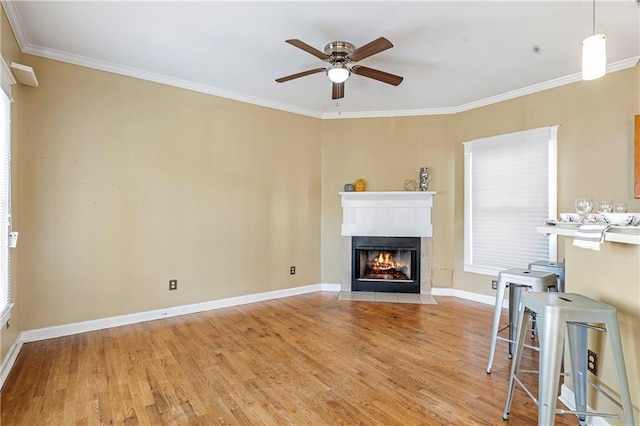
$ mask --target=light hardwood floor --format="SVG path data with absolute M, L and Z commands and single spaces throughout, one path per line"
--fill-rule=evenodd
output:
M 325 425 L 344 424 L 389 425 L 434 424 L 469 425 L 535 425 L 537 407 L 520 388 L 516 392 L 509 422 L 502 421 L 509 366 L 505 343 L 499 343 L 492 374 L 485 374 L 493 307 L 452 297 L 437 297 L 438 305 L 338 301 L 336 292 L 308 294 L 25 344 L 1 392 L 1 425 L 144 424 L 270 424 Z M 573 415 L 557 416 L 557 424 L 579 424 Z M 535 351 L 529 351 L 522 364 L 533 368 L 537 359 Z M 536 389 L 534 375 L 529 382 Z

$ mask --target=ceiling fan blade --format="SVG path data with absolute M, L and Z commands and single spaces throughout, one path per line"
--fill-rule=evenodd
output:
M 316 68 L 318 69 L 314 69 L 305 71 L 287 76 L 279 78 L 275 80 L 276 82 L 281 83 L 309 75 L 325 71 L 325 68 Z
M 301 41 L 297 39 L 287 39 L 286 42 L 317 57 L 322 60 L 327 61 L 330 59 L 330 56 Z
M 362 66 L 357 66 L 357 65 L 351 68 L 352 73 L 366 77 L 386 83 L 392 85 L 397 86 L 403 81 L 403 77 L 398 76 L 378 70 Z
M 344 97 L 344 86 L 345 86 L 344 82 L 340 82 L 342 83 L 333 83 L 332 88 L 332 99 L 340 99 Z
M 356 62 L 383 51 L 393 47 L 393 45 L 390 41 L 383 37 L 381 37 L 365 45 L 358 48 L 349 54 L 348 53 L 347 58 L 354 62 Z

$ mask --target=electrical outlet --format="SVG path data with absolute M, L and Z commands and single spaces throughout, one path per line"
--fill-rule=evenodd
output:
M 496 280 L 492 280 L 491 283 L 491 287 L 493 290 L 497 290 L 498 281 Z
M 169 280 L 169 290 L 177 290 L 177 279 L 171 279 L 173 280 Z
M 291 266 L 290 269 L 290 273 L 291 275 L 295 275 L 296 271 L 296 267 L 295 266 Z
M 590 350 L 588 350 L 587 363 L 587 367 L 588 371 L 597 376 L 597 365 L 598 355 L 594 352 Z

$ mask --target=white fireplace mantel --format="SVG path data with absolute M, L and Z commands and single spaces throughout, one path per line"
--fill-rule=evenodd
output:
M 364 191 L 362 192 L 341 192 L 343 212 L 343 220 L 341 232 L 341 236 L 386 236 L 409 237 L 432 237 L 433 231 L 431 220 L 431 212 L 435 191 L 397 192 L 384 192 Z

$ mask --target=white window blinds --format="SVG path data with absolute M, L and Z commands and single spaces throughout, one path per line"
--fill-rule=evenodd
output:
M 475 140 L 464 143 L 465 161 L 465 226 L 464 230 L 465 250 L 464 271 L 493 275 L 507 268 L 526 268 L 529 263 L 540 260 L 556 260 L 555 239 L 537 233 L 536 227 L 543 225 L 547 219 L 556 217 L 557 167 L 556 155 L 557 147 L 557 125 Z

